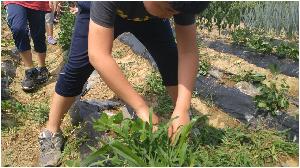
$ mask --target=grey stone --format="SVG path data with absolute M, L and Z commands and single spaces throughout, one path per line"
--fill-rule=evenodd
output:
M 248 82 L 242 81 L 237 83 L 236 82 L 235 87 L 238 88 L 242 93 L 246 93 L 245 94 L 253 97 L 260 94 L 259 88 L 258 90 L 255 86 Z
M 224 73 L 216 69 L 212 69 L 208 71 L 209 74 L 214 77 L 218 79 L 222 79 L 222 78 L 224 74 Z

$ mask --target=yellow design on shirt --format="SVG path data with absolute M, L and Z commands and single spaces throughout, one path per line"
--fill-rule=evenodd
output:
M 124 19 L 130 20 L 134 21 L 138 21 L 138 22 L 142 21 L 146 21 L 150 19 L 150 17 L 148 16 L 143 17 L 145 18 L 137 18 L 129 19 L 128 16 L 129 15 L 126 15 L 123 11 L 118 9 L 117 11 L 117 15 Z

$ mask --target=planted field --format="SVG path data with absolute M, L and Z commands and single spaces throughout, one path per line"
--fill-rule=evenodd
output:
M 139 42 L 130 34 L 124 34 L 114 41 L 112 55 L 130 83 L 144 98 L 152 109 L 162 119 L 158 129 L 154 133 L 152 123 L 145 123 L 138 119 L 130 119 L 134 112 L 110 90 L 96 71 L 91 75 L 81 96 L 64 119 L 62 128 L 66 141 L 60 166 L 203 166 L 272 166 L 299 167 L 299 67 L 298 34 L 291 28 L 288 34 L 257 30 L 229 28 L 218 22 L 209 22 L 203 23 L 198 20 L 202 30 L 199 25 L 197 37 L 200 60 L 197 78 L 191 102 L 191 122 L 188 126 L 184 127 L 172 143 L 168 137 L 167 130 L 173 108 L 171 99 L 168 95 L 151 56 Z M 14 50 L 14 45 L 10 31 L 3 17 L 1 31 L 2 96 L 7 92 L 7 97 L 1 97 L 1 166 L 36 166 L 39 154 L 38 135 L 48 118 L 49 105 L 54 89 L 58 74 L 65 61 L 69 41 L 68 37 L 72 20 L 72 15 L 66 15 L 64 24 L 56 25 L 54 33 L 56 37 L 60 36 L 60 45 L 48 45 L 47 57 L 46 61 L 51 74 L 50 80 L 34 93 L 26 93 L 21 90 L 20 83 L 23 78 L 24 67 L 19 56 Z M 224 6 L 224 12 L 232 12 L 244 6 Z M 213 14 L 205 13 L 206 17 L 212 16 L 221 17 L 221 13 Z M 236 18 L 229 18 L 227 23 L 236 23 Z M 211 8 L 217 8 L 219 4 L 214 3 Z M 60 25 L 66 28 L 62 32 Z

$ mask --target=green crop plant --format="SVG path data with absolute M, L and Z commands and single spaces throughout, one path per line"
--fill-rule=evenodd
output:
M 292 59 L 295 60 L 299 60 L 299 50 L 297 45 L 293 44 L 282 43 L 278 46 L 276 46 L 276 54 L 277 54 L 279 58 L 283 58 L 287 57 Z
M 233 44 L 237 45 L 244 46 L 256 52 L 266 54 L 273 54 L 279 57 L 280 58 L 287 58 L 285 57 L 292 59 L 296 61 L 299 60 L 299 52 L 298 45 L 294 43 L 290 42 L 291 43 L 285 42 L 275 43 L 273 39 L 265 37 L 265 35 L 258 30 L 257 29 L 253 29 L 251 30 L 247 28 L 242 29 L 242 28 L 235 29 L 237 30 L 231 32 L 231 37 L 233 41 Z
M 240 28 L 236 29 L 237 30 L 231 32 L 231 36 L 234 44 L 237 45 L 246 46 L 246 45 L 251 37 L 252 35 L 251 31 L 249 29 L 245 29 Z
M 216 2 L 211 2 L 206 10 L 202 13 L 201 14 L 201 18 L 199 18 L 197 23 L 199 24 L 203 24 L 207 27 L 209 31 L 212 30 L 213 25 L 217 26 L 219 31 L 219 35 L 221 30 L 231 26 L 235 27 L 239 25 L 240 23 L 240 9 L 241 7 L 239 2 L 230 2 L 214 1 Z M 203 17 L 205 19 L 200 19 Z
M 266 76 L 259 73 L 252 72 L 254 71 L 252 70 L 250 71 L 245 71 L 243 74 L 239 75 L 235 75 L 230 77 L 233 81 L 237 82 L 244 81 L 249 82 L 257 86 L 259 86 L 266 78 Z
M 299 2 L 295 1 L 288 1 L 290 2 L 282 1 L 267 1 L 263 2 L 256 2 L 255 7 L 246 8 L 241 14 L 241 19 L 247 28 L 257 28 L 262 29 L 266 31 L 275 31 L 279 35 L 282 31 L 291 38 L 294 34 L 298 34 L 299 24 Z
M 286 110 L 289 106 L 289 102 L 287 97 L 286 96 L 289 86 L 284 82 L 279 86 L 282 88 L 278 89 L 276 86 L 276 83 L 275 83 L 271 81 L 269 88 L 266 84 L 262 84 L 259 88 L 261 94 L 254 97 L 254 101 L 256 105 L 257 108 L 261 110 L 264 110 L 272 114 L 272 115 L 276 115 L 279 110 Z
M 272 53 L 273 50 L 272 46 L 269 41 L 257 35 L 258 36 L 253 35 L 252 39 L 251 37 L 248 44 L 247 45 L 249 48 L 257 52 L 265 54 L 268 54 Z

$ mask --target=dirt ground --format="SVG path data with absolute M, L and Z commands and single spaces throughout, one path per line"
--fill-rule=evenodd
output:
M 40 125 L 32 121 L 26 121 L 24 125 L 15 132 L 1 135 L 1 166 L 19 166 L 23 167 L 36 166 L 39 152 L 38 147 L 38 139 L 37 139 L 40 129 L 45 125 Z M 24 104 L 36 102 L 50 102 L 51 96 L 53 94 L 57 76 L 63 64 L 63 53 L 58 45 L 52 46 L 48 44 L 47 59 L 47 64 L 51 73 L 50 81 L 45 84 L 34 93 L 26 93 L 20 88 L 20 83 L 23 78 L 24 67 L 22 64 L 17 67 L 17 74 L 10 86 L 13 98 Z M 133 53 L 129 47 L 116 40 L 114 43 L 113 51 L 115 55 L 116 62 L 120 65 L 124 65 L 124 71 L 129 80 L 133 84 L 145 84 L 145 77 L 150 74 L 153 69 L 147 60 Z M 230 54 L 219 53 L 206 47 L 205 50 L 200 51 L 213 66 L 228 72 L 236 74 L 244 70 L 248 70 L 252 69 L 270 77 L 270 71 L 258 67 Z M 219 128 L 234 127 L 240 124 L 239 121 L 231 117 L 220 109 L 214 106 L 209 104 L 204 100 L 197 98 L 192 98 L 192 108 L 196 111 L 204 115 L 209 115 L 209 123 L 213 126 Z M 93 99 L 102 100 L 116 98 L 116 96 L 107 86 L 100 78 L 94 86 L 83 98 L 86 99 Z M 289 77 L 284 75 L 280 75 L 278 81 L 285 79 L 290 86 L 289 94 L 295 97 L 298 97 L 299 89 L 299 82 L 298 78 Z M 285 163 L 290 166 L 298 166 L 298 158 L 292 158 Z M 9 30 L 6 28 L 2 28 L 2 35 L 9 36 Z M 154 105 L 156 99 L 155 97 L 147 103 Z M 55 37 L 57 37 L 58 29 L 55 29 Z M 65 120 L 65 125 L 69 123 L 69 120 Z M 237 64 L 240 66 L 235 66 Z

